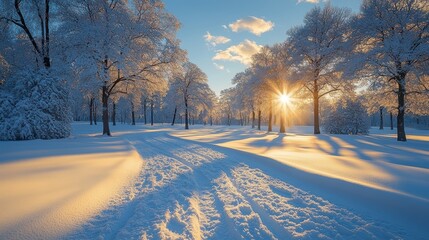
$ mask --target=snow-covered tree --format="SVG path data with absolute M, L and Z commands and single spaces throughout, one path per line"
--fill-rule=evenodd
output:
M 404 118 L 408 105 L 406 101 L 408 95 L 427 91 L 420 81 L 422 77 L 429 74 L 427 66 L 429 59 L 429 2 L 424 0 L 365 0 L 362 5 L 360 14 L 356 16 L 352 22 L 353 29 L 351 38 L 355 44 L 353 54 L 347 65 L 349 70 L 348 75 L 357 76 L 369 82 L 371 88 L 377 90 L 379 94 L 390 93 L 396 98 L 397 124 L 397 141 L 406 141 Z M 393 101 L 392 97 L 387 99 L 387 101 Z
M 6 83 L 0 90 L 0 140 L 18 140 L 41 139 L 63 138 L 69 136 L 70 132 L 71 117 L 69 105 L 68 92 L 64 86 L 65 82 L 54 77 L 51 71 L 43 69 L 23 72 L 13 75 L 13 79 L 9 79 Z
M 331 134 L 368 134 L 370 126 L 368 116 L 365 108 L 359 100 L 352 100 L 351 98 L 345 97 L 346 99 L 343 101 L 337 101 L 330 110 L 326 110 L 328 111 L 322 119 L 322 127 L 325 132 Z
M 0 134 L 3 140 L 14 140 L 42 138 L 46 139 L 67 137 L 70 133 L 70 120 L 71 116 L 67 83 L 62 73 L 64 69 L 61 64 L 52 63 L 51 35 L 50 30 L 52 9 L 56 9 L 49 0 L 37 1 L 6 0 L 0 2 L 0 23 L 6 26 L 0 40 L 1 56 L 5 63 L 7 74 L 1 74 L 4 78 L 0 88 L 0 100 L 2 107 L 2 112 L 0 122 Z
M 17 28 L 24 34 L 31 44 L 38 60 L 47 68 L 51 67 L 50 50 L 50 10 L 51 12 L 50 0 L 36 1 L 8 0 L 4 0 L 0 5 L 0 21 L 2 20 L 14 25 Z
M 221 118 L 225 119 L 225 124 L 229 126 L 231 125 L 233 116 L 233 109 L 232 105 L 233 99 L 234 99 L 236 95 L 237 97 L 236 88 L 231 88 L 225 89 L 221 91 L 220 95 L 219 104 L 219 109 L 221 114 Z
M 301 79 L 304 87 L 312 94 L 314 117 L 314 134 L 320 134 L 319 121 L 319 99 L 325 96 L 340 89 L 342 84 L 340 76 L 337 71 L 335 66 L 347 51 L 346 42 L 349 31 L 349 23 L 350 11 L 346 9 L 334 7 L 327 3 L 323 8 L 317 6 L 307 13 L 304 19 L 304 25 L 291 29 L 288 34 L 289 53 L 291 57 L 290 63 L 294 66 L 297 78 Z
M 157 88 L 166 85 L 165 74 L 169 65 L 183 58 L 184 53 L 178 46 L 178 41 L 174 38 L 179 25 L 176 19 L 170 14 L 165 11 L 163 3 L 159 0 L 152 1 L 142 0 L 134 0 L 131 5 L 128 1 L 78 0 L 65 4 L 65 9 L 69 10 L 63 14 L 66 22 L 62 28 L 66 33 L 65 39 L 71 44 L 67 47 L 73 53 L 70 57 L 75 64 L 86 66 L 90 65 L 96 67 L 96 81 L 95 88 L 101 89 L 103 116 L 103 134 L 110 135 L 108 105 L 110 97 L 115 94 L 126 94 L 131 87 L 143 90 L 144 88 Z M 151 89 L 148 92 L 156 92 Z
M 182 71 L 178 71 L 175 77 L 175 84 L 177 84 L 178 93 L 179 93 L 183 100 L 185 113 L 185 129 L 189 129 L 189 113 L 192 108 L 196 108 L 199 100 L 200 101 L 207 96 L 208 82 L 206 74 L 196 65 L 189 62 L 185 62 L 182 67 L 183 67 Z

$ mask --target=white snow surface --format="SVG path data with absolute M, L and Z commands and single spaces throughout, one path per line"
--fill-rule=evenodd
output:
M 86 123 L 74 123 L 72 137 L 59 140 L 38 140 L 14 142 L 0 142 L 0 239 L 384 239 L 425 239 L 429 234 L 427 219 L 429 215 L 429 132 L 409 129 L 408 142 L 396 142 L 393 130 L 372 130 L 369 136 L 327 135 L 323 134 L 316 136 L 309 133 L 310 127 L 290 127 L 287 134 L 268 133 L 244 127 L 206 126 L 191 126 L 191 130 L 184 130 L 182 125 L 172 127 L 168 125 L 144 126 L 119 125 L 112 127 L 114 137 L 100 137 L 101 126 L 90 126 Z

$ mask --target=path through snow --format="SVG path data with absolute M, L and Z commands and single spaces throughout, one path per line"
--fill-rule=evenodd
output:
M 200 143 L 171 136 L 162 130 L 136 133 L 124 133 L 121 137 L 127 139 L 139 153 L 145 162 L 136 184 L 129 188 L 121 203 L 111 207 L 78 230 L 65 237 L 69 239 L 206 239 L 210 238 L 223 239 L 312 239 L 316 238 L 327 239 L 345 238 L 350 239 L 399 239 L 405 237 L 396 228 L 356 214 L 349 210 L 336 205 L 316 195 L 306 192 L 270 174 L 275 169 L 267 163 L 270 159 L 205 143 Z

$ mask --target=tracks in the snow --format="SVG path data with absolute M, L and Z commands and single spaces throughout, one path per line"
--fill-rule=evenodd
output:
M 71 238 L 93 238 L 98 230 L 98 236 L 107 239 L 205 239 L 209 238 L 222 239 L 240 238 L 251 239 L 331 238 L 347 238 L 351 239 L 372 238 L 394 238 L 391 234 L 367 221 L 318 197 L 305 192 L 271 176 L 256 167 L 251 163 L 263 158 L 254 156 L 256 160 L 246 161 L 251 155 L 232 150 L 226 151 L 221 147 L 185 140 L 171 136 L 166 133 L 147 133 L 140 135 L 129 135 L 127 139 L 136 149 L 145 161 L 143 169 L 136 184 L 131 192 L 133 196 L 122 204 L 106 211 L 92 222 L 93 233 L 88 235 L 84 232 Z

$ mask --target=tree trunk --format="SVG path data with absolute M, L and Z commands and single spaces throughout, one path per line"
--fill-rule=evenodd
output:
M 405 112 L 405 88 L 404 84 L 405 82 L 405 76 L 403 76 L 400 80 L 398 84 L 399 85 L 398 90 L 398 106 L 397 125 L 397 141 L 406 141 L 406 137 L 404 120 Z
M 211 114 L 210 116 L 210 126 L 214 125 L 213 124 L 213 120 Z
M 255 112 L 253 109 L 252 114 L 252 128 L 255 128 Z
M 147 99 L 145 98 L 143 102 L 144 119 L 144 123 L 146 126 L 147 122 Z
M 186 97 L 185 100 L 185 129 L 189 129 L 189 122 L 188 109 L 188 105 Z
M 116 105 L 114 101 L 113 103 L 112 114 L 112 118 L 113 126 L 116 126 Z
M 132 125 L 135 125 L 135 112 L 136 111 L 132 110 Z
M 393 130 L 393 114 L 394 113 L 390 112 L 390 129 Z
M 131 100 L 130 104 L 131 102 L 131 121 L 132 125 L 135 125 L 135 113 L 134 104 Z
M 258 110 L 258 130 L 261 130 L 261 110 Z
M 111 136 L 110 130 L 109 127 L 108 107 L 108 100 L 109 96 L 108 92 L 107 87 L 105 84 L 102 89 L 102 111 L 103 129 L 103 135 Z
M 93 110 L 94 98 L 92 98 L 90 99 L 89 108 L 89 115 L 90 125 L 93 125 Z
M 314 134 L 320 134 L 320 130 L 319 115 L 319 99 L 318 95 L 317 86 L 314 88 L 316 89 L 314 93 L 313 92 L 314 109 Z
M 94 99 L 93 106 L 93 121 L 96 126 L 97 124 L 97 105 Z
M 284 111 L 283 106 L 280 114 L 280 128 L 279 133 L 283 133 L 287 132 L 285 130 L 285 120 Z
M 49 8 L 50 10 L 49 4 L 49 0 L 45 0 L 45 31 L 46 49 L 45 54 L 43 60 L 44 60 L 44 64 L 46 68 L 50 68 L 51 65 L 50 60 L 50 48 L 49 23 Z M 43 36 L 42 37 L 43 39 Z
M 151 101 L 151 106 L 150 104 L 151 110 L 151 124 L 153 127 L 154 123 L 154 103 L 152 98 Z
M 272 102 L 270 102 L 269 114 L 268 125 L 268 132 L 271 132 L 272 130 Z
M 383 119 L 383 107 L 381 107 L 379 108 L 380 112 L 380 124 L 379 129 L 382 130 L 384 129 L 384 125 L 383 122 L 384 124 Z
M 172 123 L 171 125 L 174 126 L 176 118 L 177 111 L 177 107 L 176 105 L 174 112 Z

